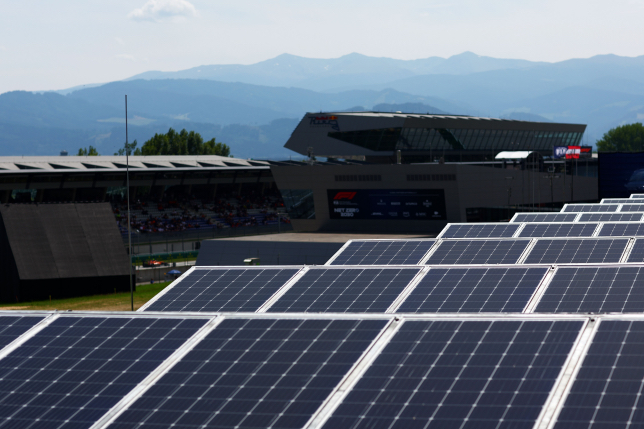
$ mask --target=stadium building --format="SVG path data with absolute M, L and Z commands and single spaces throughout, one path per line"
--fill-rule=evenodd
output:
M 364 112 L 307 113 L 284 146 L 313 159 L 308 167 L 272 166 L 271 170 L 288 208 L 295 230 L 378 231 L 439 231 L 449 222 L 495 221 L 509 218 L 517 210 L 541 210 L 568 202 L 597 200 L 597 163 L 591 158 L 578 161 L 554 160 L 552 156 L 554 147 L 579 145 L 586 125 L 546 123 L 459 116 Z M 314 157 L 353 160 L 364 165 L 324 165 L 313 162 Z
M 362 159 L 372 163 L 396 163 L 395 151 L 401 151 L 403 162 L 432 162 L 441 159 L 452 162 L 493 161 L 500 151 L 527 151 L 536 152 L 543 156 L 551 155 L 555 146 L 576 146 L 580 143 L 587 125 L 534 122 L 464 116 L 366 112 L 307 113 L 294 131 L 285 147 L 308 157 L 311 152 L 316 156 Z

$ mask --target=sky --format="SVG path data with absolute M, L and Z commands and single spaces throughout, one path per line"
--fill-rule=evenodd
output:
M 175 71 L 209 64 L 252 64 L 285 53 L 313 58 L 334 58 L 354 52 L 372 56 L 410 60 L 434 56 L 447 57 L 469 51 L 485 56 L 553 62 L 610 53 L 623 56 L 644 56 L 644 0 L 486 0 L 409 0 L 394 2 L 387 0 L 326 0 L 322 2 L 237 0 L 233 2 L 217 0 L 68 0 L 47 3 L 41 0 L 2 0 L 0 19 L 0 93 L 15 90 L 56 90 L 87 84 L 115 81 L 149 70 Z

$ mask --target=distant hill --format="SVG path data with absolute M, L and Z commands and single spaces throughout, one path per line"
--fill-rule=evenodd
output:
M 644 56 L 631 58 L 607 55 L 549 63 L 486 57 L 466 52 L 449 58 L 433 57 L 409 61 L 352 54 L 334 59 L 311 59 L 286 54 L 252 65 L 208 65 L 175 72 L 147 72 L 123 81 L 99 85 L 87 85 L 51 93 L 10 92 L 0 95 L 0 146 L 3 154 L 57 154 L 62 148 L 72 152 L 78 147 L 93 144 L 102 153 L 112 153 L 123 144 L 123 96 L 128 93 L 130 134 L 141 142 L 170 127 L 193 129 L 208 138 L 214 137 L 230 145 L 234 155 L 247 158 L 288 156 L 283 144 L 305 112 L 376 110 L 393 112 L 454 114 L 588 124 L 584 142 L 591 145 L 609 129 L 622 124 L 644 120 Z
M 133 76 L 128 80 L 145 79 L 205 79 L 226 82 L 240 82 L 268 86 L 290 86 L 322 91 L 341 88 L 347 89 L 357 86 L 381 83 L 418 75 L 433 74 L 466 74 L 492 70 L 529 67 L 539 63 L 524 60 L 502 59 L 480 56 L 470 52 L 466 52 L 449 58 L 433 57 L 415 60 L 400 60 L 388 58 L 376 58 L 354 53 L 333 59 L 320 59 L 306 58 L 288 54 L 283 54 L 275 58 L 249 65 L 205 65 L 175 72 L 150 71 Z
M 384 112 L 399 112 L 406 113 L 429 114 L 450 114 L 434 107 L 421 103 L 409 103 L 395 104 L 381 103 L 373 107 L 373 111 Z

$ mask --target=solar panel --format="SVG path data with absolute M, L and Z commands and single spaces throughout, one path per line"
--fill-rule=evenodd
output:
M 347 269 L 325 268 L 312 268 L 293 284 L 267 311 L 274 312 L 385 312 L 405 288 L 420 271 L 420 268 L 357 268 Z
M 600 230 L 598 236 L 614 236 L 625 237 L 644 236 L 644 223 L 605 223 Z
M 447 229 L 442 233 L 441 238 L 508 238 L 513 236 L 520 226 L 519 224 L 505 223 L 500 224 L 452 224 L 448 225 Z
M 582 325 L 579 321 L 406 321 L 323 426 L 326 429 L 349 428 L 532 428 L 544 405 Z
M 640 267 L 560 267 L 556 272 L 540 300 L 535 312 L 554 313 L 564 312 L 569 313 L 644 312 L 644 293 L 638 286 L 644 279 L 644 268 Z
M 634 244 L 629 255 L 627 262 L 644 262 L 644 239 L 636 239 Z
M 412 240 L 408 241 L 400 240 L 387 240 L 379 241 L 375 240 L 363 241 L 356 240 L 349 243 L 331 263 L 330 265 L 413 265 L 418 264 L 435 242 L 435 240 Z
M 556 422 L 555 429 L 580 428 L 641 428 L 644 424 L 644 408 L 642 402 L 644 368 L 641 363 L 644 352 L 644 321 L 613 321 L 603 320 L 600 324 Z
M 547 268 L 432 268 L 422 279 L 396 312 L 449 312 L 453 313 L 474 312 L 522 312 L 548 270 Z
M 216 269 L 196 269 L 180 281 L 174 284 L 156 300 L 144 309 L 147 311 L 190 311 L 194 312 L 209 311 L 228 311 L 235 312 L 242 311 L 253 312 L 260 308 L 281 286 L 287 283 L 300 269 L 246 268 L 236 268 Z
M 644 198 L 644 194 L 631 194 L 630 197 L 630 199 L 635 199 Z
M 176 428 L 199 427 L 244 428 L 302 428 L 380 332 L 387 322 L 380 320 L 319 320 L 226 319 L 117 418 L 112 427 L 133 427 Z
M 644 204 L 623 204 L 621 208 L 620 212 L 644 212 Z
M 5 347 L 33 327 L 44 319 L 44 317 L 32 316 L 18 316 L 0 315 L 0 349 Z
M 538 222 L 546 222 L 550 223 L 555 222 L 573 222 L 578 215 L 575 213 L 540 213 L 536 214 L 530 213 L 517 213 L 512 221 L 514 223 L 531 222 L 529 223 Z
M 201 327 L 205 324 L 207 320 L 199 320 L 116 317 L 59 317 L 0 361 L 0 427 L 89 427 L 141 381 Z
M 430 257 L 426 263 L 430 265 L 459 264 L 509 264 L 516 263 L 519 258 L 530 242 L 530 240 L 444 240 Z
M 591 213 L 589 214 L 582 214 L 580 217 L 579 222 L 628 222 L 639 221 L 643 218 L 641 213 Z
M 539 239 L 525 260 L 524 264 L 534 264 L 593 263 L 618 263 L 628 242 L 628 239 Z
M 616 212 L 620 205 L 612 204 L 567 204 L 561 212 L 569 213 L 592 212 Z
M 601 200 L 601 204 L 625 204 L 634 203 L 633 199 L 621 198 L 606 198 L 608 199 L 603 199 Z
M 541 223 L 537 224 L 526 224 L 518 237 L 531 237 L 535 238 L 542 237 L 591 237 L 599 224 L 593 223 L 584 223 L 552 224 Z

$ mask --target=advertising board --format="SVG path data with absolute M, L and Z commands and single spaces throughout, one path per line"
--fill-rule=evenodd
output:
M 327 190 L 330 215 L 330 219 L 364 219 L 429 220 L 446 220 L 446 212 L 445 195 L 443 189 L 431 190 L 405 190 L 341 189 Z

